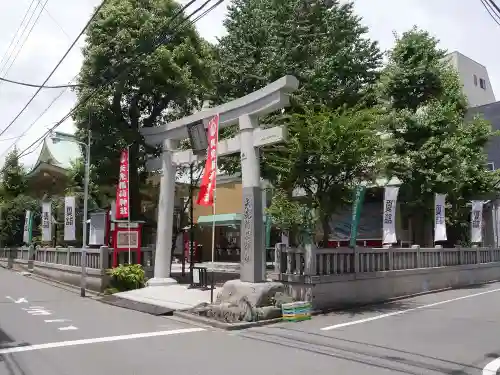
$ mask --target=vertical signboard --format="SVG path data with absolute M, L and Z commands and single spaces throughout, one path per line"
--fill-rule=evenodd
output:
M 74 196 L 66 196 L 65 199 L 64 223 L 64 241 L 76 241 L 76 231 L 75 216 L 76 200 Z
M 483 201 L 472 201 L 471 220 L 471 243 L 482 243 L 482 233 L 483 211 Z
M 26 210 L 24 225 L 23 236 L 23 242 L 28 245 L 31 244 L 32 238 L 32 213 L 30 210 Z
M 42 205 L 42 242 L 50 242 L 52 239 L 52 221 L 51 202 L 43 202 Z
M 118 220 L 123 219 L 127 219 L 129 216 L 129 153 L 128 149 L 122 151 L 120 159 L 120 166 L 118 182 L 116 196 L 116 209 L 115 218 Z
M 396 228 L 395 224 L 397 201 L 399 187 L 391 186 L 386 186 L 384 196 L 383 219 L 383 244 L 393 244 L 397 242 Z
M 447 241 L 446 225 L 445 208 L 446 194 L 435 194 L 435 221 L 434 240 L 435 242 L 442 241 Z

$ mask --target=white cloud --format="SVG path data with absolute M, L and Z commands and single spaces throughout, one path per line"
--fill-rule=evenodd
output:
M 363 23 L 370 28 L 370 37 L 380 42 L 381 48 L 386 49 L 390 48 L 394 42 L 393 31 L 401 33 L 415 25 L 427 30 L 440 39 L 442 47 L 451 51 L 457 50 L 486 66 L 495 92 L 500 96 L 500 51 L 494 47 L 500 28 L 485 11 L 479 1 L 433 0 L 355 0 L 355 8 L 358 14 L 363 17 Z M 57 0 L 48 0 L 47 8 L 51 16 L 44 12 L 7 76 L 11 79 L 37 83 L 42 83 L 89 18 L 95 6 L 99 4 L 101 0 L 81 0 L 77 1 Z M 0 83 L 0 129 L 4 129 L 27 102 L 36 89 Z M 43 90 L 25 112 L 7 132 L 0 137 L 0 156 L 13 141 L 2 140 L 20 135 L 59 93 L 59 90 Z M 18 2 L 6 1 L 0 2 L 0 54 L 4 53 L 31 0 L 23 0 Z M 28 133 L 25 137 L 19 140 L 18 147 L 22 150 L 44 133 L 45 129 L 63 117 L 75 103 L 75 96 L 69 89 Z M 222 24 L 228 0 L 196 24 L 203 37 L 212 42 L 225 33 Z M 81 62 L 80 41 L 79 46 L 73 50 L 49 82 L 53 84 L 65 84 L 78 73 Z M 32 164 L 37 156 L 36 151 L 25 158 L 24 163 L 28 165 Z M 68 121 L 58 129 L 65 131 L 73 131 L 73 125 Z M 198 0 L 189 9 L 193 10 L 205 1 Z M 189 0 L 181 0 L 184 5 Z

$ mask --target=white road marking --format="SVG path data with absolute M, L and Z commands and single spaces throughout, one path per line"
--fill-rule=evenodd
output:
M 206 329 L 194 327 L 195 328 L 180 329 L 164 331 L 150 332 L 133 334 L 85 339 L 39 344 L 0 349 L 0 355 L 15 353 L 57 348 L 93 344 L 136 339 L 181 334 L 205 331 Z
M 498 370 L 500 369 L 500 358 L 497 358 L 489 363 L 483 368 L 482 375 L 496 375 Z
M 28 303 L 28 301 L 24 298 L 15 299 L 10 296 L 6 296 L 6 298 L 12 301 L 17 304 L 22 303 Z
M 414 308 L 387 313 L 364 319 L 357 320 L 338 324 L 321 328 L 322 331 L 332 330 L 349 326 L 368 322 L 385 318 L 389 317 L 403 314 L 421 309 L 432 307 L 452 302 L 470 298 L 483 295 L 500 291 L 500 288 L 495 289 L 482 292 L 459 297 L 430 304 L 426 305 L 419 306 Z
M 71 320 L 67 319 L 50 319 L 48 320 L 44 320 L 45 323 L 53 323 L 68 322 Z
M 65 327 L 59 327 L 58 330 L 63 331 L 73 330 L 77 330 L 78 328 L 72 325 Z
M 27 310 L 28 313 L 35 316 L 43 315 L 44 316 L 52 315 L 52 313 L 44 309 L 30 309 L 32 310 Z

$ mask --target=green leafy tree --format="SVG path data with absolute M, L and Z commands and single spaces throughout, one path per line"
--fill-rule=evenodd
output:
M 379 138 L 373 135 L 376 125 L 375 112 L 363 110 L 374 103 L 374 85 L 377 81 L 381 62 L 381 54 L 377 44 L 367 38 L 367 29 L 361 25 L 359 17 L 353 12 L 353 4 L 338 1 L 268 0 L 234 0 L 228 9 L 228 15 L 224 23 L 228 33 L 221 38 L 216 51 L 213 104 L 219 104 L 244 96 L 287 74 L 296 76 L 300 83 L 299 90 L 292 95 L 291 106 L 283 114 L 275 114 L 260 121 L 265 125 L 281 123 L 288 124 L 289 140 L 287 144 L 263 148 L 261 160 L 262 176 L 289 193 L 296 187 L 301 187 L 305 192 L 302 204 L 319 215 L 323 222 L 325 237 L 329 234 L 328 218 L 343 202 L 354 182 L 372 173 L 374 167 L 364 162 L 378 150 Z M 240 169 L 238 157 L 221 158 L 221 167 L 230 173 Z M 222 133 L 222 137 L 231 136 L 236 130 L 229 128 Z M 358 115 L 354 109 L 361 110 Z M 363 154 L 367 150 L 367 158 Z
M 19 195 L 1 203 L 1 208 L 2 214 L 0 230 L 0 241 L 3 246 L 19 246 L 23 244 L 24 225 L 26 210 L 31 210 L 33 214 L 33 236 L 37 235 L 36 231 L 39 223 L 40 223 L 41 209 L 40 203 L 38 200 L 25 195 Z
M 235 0 L 230 4 L 224 24 L 228 33 L 221 38 L 216 50 L 213 104 L 220 104 L 246 95 L 288 74 L 296 76 L 300 83 L 299 90 L 293 94 L 292 105 L 286 113 L 303 113 L 303 107 L 325 106 L 331 109 L 359 107 L 373 102 L 373 85 L 376 81 L 381 63 L 381 54 L 376 43 L 367 38 L 367 29 L 361 25 L 359 17 L 354 14 L 352 2 L 343 4 L 339 1 L 267 0 Z M 240 168 L 238 157 L 221 158 L 220 166 L 231 174 Z M 225 128 L 220 137 L 228 137 L 235 133 L 234 128 Z M 267 163 L 265 153 L 261 161 L 264 169 Z M 262 119 L 262 123 L 272 123 L 274 119 Z M 267 171 L 263 169 L 263 174 L 266 178 Z
M 14 148 L 6 157 L 5 162 L 0 171 L 1 185 L 1 192 L 4 199 L 11 199 L 26 193 L 27 187 L 26 172 L 22 164 L 20 164 L 19 157 L 19 153 L 17 148 Z
M 385 141 L 380 135 L 381 124 L 387 119 L 384 111 L 376 109 L 346 110 L 331 111 L 327 109 L 307 110 L 302 114 L 292 114 L 286 121 L 291 136 L 287 144 L 281 147 L 287 151 L 272 152 L 268 155 L 266 168 L 276 185 L 290 191 L 291 187 L 300 188 L 304 193 L 301 199 L 303 204 L 318 217 L 322 225 L 324 243 L 327 243 L 330 232 L 329 222 L 332 214 L 351 199 L 353 187 L 362 181 L 373 181 L 382 170 L 385 162 L 386 148 Z
M 219 103 L 238 98 L 254 91 L 287 74 L 295 75 L 300 82 L 300 88 L 294 95 L 303 104 L 325 105 L 332 108 L 338 108 L 346 105 L 352 107 L 367 99 L 372 85 L 378 77 L 377 69 L 381 66 L 381 54 L 376 43 L 366 37 L 367 29 L 361 25 L 360 18 L 354 14 L 352 3 L 341 4 L 339 0 L 323 1 L 281 0 L 234 0 L 228 8 L 228 15 L 224 22 L 228 34 L 221 38 L 217 50 L 214 101 Z
M 137 218 L 141 207 L 140 182 L 145 177 L 144 164 L 148 154 L 154 151 L 145 146 L 138 130 L 142 127 L 151 127 L 187 114 L 200 107 L 210 83 L 210 67 L 211 47 L 199 37 L 193 25 L 188 22 L 180 23 L 185 16 L 181 14 L 173 22 L 171 17 L 180 11 L 180 5 L 172 0 L 109 0 L 87 31 L 85 46 L 83 50 L 84 60 L 79 77 L 78 99 L 86 103 L 75 114 L 79 138 L 86 139 L 89 127 L 92 131 L 92 159 L 99 186 L 116 185 L 117 180 L 120 151 L 130 145 L 130 182 L 131 216 Z M 87 95 L 96 89 L 100 89 L 90 100 L 85 102 Z M 160 44 L 166 37 L 169 42 Z
M 468 231 L 466 202 L 483 193 L 494 191 L 497 177 L 494 173 L 489 173 L 486 169 L 485 147 L 491 136 L 495 135 L 489 123 L 479 118 L 468 121 L 464 120 L 467 107 L 467 99 L 463 94 L 458 76 L 446 61 L 445 51 L 438 49 L 438 40 L 426 32 L 413 28 L 396 39 L 395 46 L 389 55 L 389 62 L 383 72 L 380 83 L 382 99 L 391 105 L 395 112 L 389 128 L 393 149 L 393 158 L 388 164 L 389 173 L 399 178 L 403 183 L 400 194 L 410 212 L 416 241 L 425 244 L 430 244 L 433 202 L 435 193 L 447 193 L 448 215 L 452 229 L 451 242 L 455 242 L 463 238 Z

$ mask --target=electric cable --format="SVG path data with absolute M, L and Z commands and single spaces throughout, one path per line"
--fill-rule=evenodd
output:
M 5 78 L 0 77 L 0 81 L 2 81 L 13 84 L 29 87 L 47 89 L 52 89 L 69 88 L 80 87 L 81 85 L 76 84 L 56 85 L 39 85 L 23 82 L 12 80 Z
M 92 15 L 91 17 L 84 27 L 77 36 L 73 42 L 62 57 L 48 76 L 42 84 L 43 87 L 50 79 L 59 67 L 76 44 L 80 38 L 97 15 L 100 10 L 109 0 L 103 0 Z M 0 136 L 2 136 L 17 120 L 24 112 L 33 101 L 43 88 L 39 87 L 35 92 L 31 98 L 21 110 L 7 126 L 0 132 Z
M 68 87 L 67 87 L 58 94 L 49 104 L 38 116 L 19 136 L 8 139 L 8 140 L 16 139 L 17 140 L 13 143 L 6 149 L 4 151 L 0 157 L 0 160 L 3 159 L 12 148 L 16 144 L 18 140 L 24 137 L 28 132 L 48 111 L 55 103 L 55 102 L 61 98 L 63 94 L 67 92 Z M 76 75 L 72 80 L 76 79 Z M 0 140 L 2 141 L 6 141 L 7 139 L 3 139 L 5 140 Z
M 49 11 L 46 6 L 44 9 L 45 12 L 52 20 L 61 31 L 69 40 L 71 39 L 67 32 L 64 29 L 51 13 Z M 40 4 L 41 4 L 41 0 L 35 0 Z
M 9 56 L 9 51 L 17 36 L 32 7 L 36 0 L 32 0 L 26 12 L 25 13 L 23 18 L 16 31 L 12 37 L 10 42 L 7 48 L 0 61 L 0 65 L 1 67 L 4 62 L 5 58 Z
M 28 150 L 34 145 L 48 136 L 55 129 L 62 123 L 72 116 L 77 109 L 89 101 L 100 89 L 100 86 L 91 91 L 85 98 L 80 101 L 60 120 L 46 132 L 38 138 L 33 142 L 19 154 L 20 157 L 25 155 L 24 153 Z M 189 20 L 192 21 L 187 23 L 192 25 L 194 21 L 189 19 L 195 14 L 201 10 L 210 0 L 184 18 L 181 23 L 177 25 L 177 28 L 182 27 L 185 21 Z M 170 18 L 170 23 L 181 14 L 188 7 L 196 0 L 192 0 L 185 5 L 176 13 Z M 170 39 L 170 35 L 165 35 L 163 39 L 159 42 L 161 43 L 155 47 L 153 51 L 160 47 L 166 41 Z M 214 9 L 224 1 L 222 0 L 218 0 L 215 6 L 211 6 L 210 11 Z M 123 74 L 127 73 L 128 67 L 125 70 L 118 74 L 119 75 L 113 79 L 119 78 Z M 195 20 L 198 20 L 202 17 L 198 16 Z M 202 15 L 204 16 L 209 13 L 206 12 Z M 107 83 L 111 83 L 113 80 Z
M 494 9 L 490 3 L 489 3 L 485 0 L 480 0 L 483 6 L 488 13 L 496 24 L 500 26 L 500 16 L 497 14 L 496 14 Z
M 22 43 L 20 47 L 16 52 L 13 58 L 9 64 L 8 60 L 11 59 L 6 60 L 4 67 L 2 67 L 0 71 L 3 76 L 6 77 L 8 73 L 17 59 L 25 44 L 39 20 L 44 8 L 48 1 L 49 0 L 45 0 L 45 2 L 42 6 L 42 8 L 38 14 L 35 20 L 31 26 Z M 18 40 L 12 52 L 15 50 L 26 30 L 26 27 Z M 33 13 L 28 21 L 27 26 L 33 17 L 36 11 L 38 4 L 37 4 Z M 9 65 L 5 70 L 5 66 Z
M 495 8 L 496 12 L 499 12 L 496 14 L 500 14 L 500 7 L 498 6 L 497 5 L 494 0 L 487 0 L 492 7 Z

